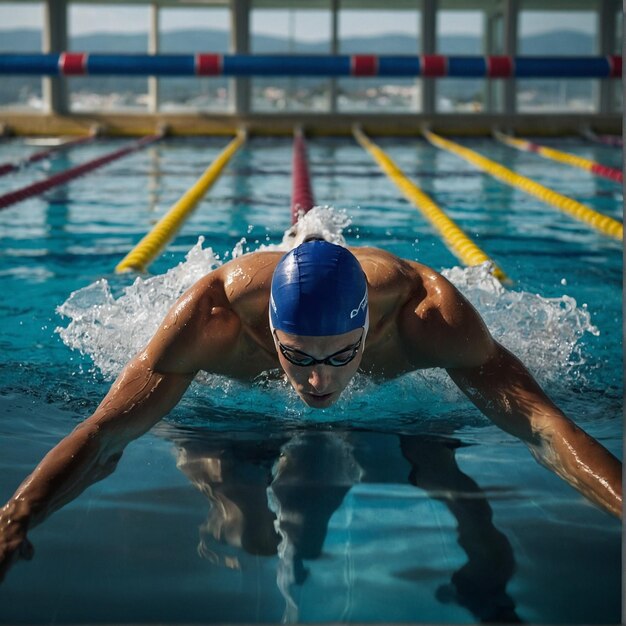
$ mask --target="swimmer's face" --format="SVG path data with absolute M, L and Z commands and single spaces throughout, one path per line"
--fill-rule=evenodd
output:
M 275 331 L 276 346 L 279 360 L 288 380 L 302 400 L 309 406 L 315 408 L 326 408 L 334 404 L 359 368 L 362 358 L 360 343 L 363 339 L 364 330 L 360 328 L 344 334 L 318 337 L 294 335 L 278 330 Z M 338 366 L 317 363 L 309 365 L 298 365 L 292 361 L 307 363 L 307 355 L 317 360 L 323 360 L 333 355 L 333 363 L 348 360 L 356 351 L 355 357 L 344 365 Z

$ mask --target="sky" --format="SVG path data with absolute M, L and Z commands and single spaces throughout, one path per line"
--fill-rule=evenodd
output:
M 130 7 L 87 5 L 70 5 L 68 21 L 71 35 L 80 35 L 92 32 L 148 32 L 149 7 Z M 330 21 L 329 12 L 315 11 L 281 11 L 258 10 L 251 13 L 251 29 L 259 34 L 284 36 L 291 31 L 299 41 L 310 41 L 328 40 L 330 36 Z M 368 35 L 389 32 L 413 35 L 419 32 L 418 14 L 405 11 L 346 11 L 340 14 L 340 36 Z M 535 34 L 555 29 L 572 29 L 595 35 L 597 31 L 596 21 L 592 12 L 570 12 L 526 12 L 521 14 L 520 29 L 522 35 Z M 175 29 L 204 27 L 227 30 L 230 26 L 227 9 L 166 9 L 161 11 L 161 29 L 165 31 Z M 41 28 L 43 21 L 43 7 L 38 3 L 0 2 L 0 30 L 18 28 Z M 458 11 L 446 11 L 441 13 L 438 28 L 438 34 L 476 34 L 482 32 L 482 17 L 478 12 Z

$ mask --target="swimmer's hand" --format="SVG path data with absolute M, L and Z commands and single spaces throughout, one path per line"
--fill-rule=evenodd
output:
M 14 502 L 10 500 L 0 511 L 0 582 L 2 582 L 11 566 L 20 559 L 28 560 L 32 559 L 34 553 L 34 549 L 27 537 L 27 524 L 23 518 L 16 514 L 16 507 Z

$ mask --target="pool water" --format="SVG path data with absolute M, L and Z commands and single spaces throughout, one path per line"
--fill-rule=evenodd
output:
M 482 621 L 601 624 L 621 621 L 621 525 L 534 461 L 523 444 L 498 429 L 470 405 L 441 371 L 413 373 L 380 386 L 359 375 L 335 407 L 322 412 L 305 408 L 279 376 L 267 375 L 248 385 L 201 375 L 176 409 L 152 431 L 129 446 L 113 475 L 93 486 L 30 533 L 36 553 L 32 562 L 16 564 L 0 587 L 0 623 L 384 622 L 467 623 Z M 172 301 L 194 280 L 233 255 L 280 243 L 289 224 L 291 141 L 253 138 L 239 153 L 170 246 L 143 277 L 113 274 L 114 266 L 196 179 L 225 145 L 225 139 L 169 139 L 64 186 L 0 212 L 0 348 L 0 499 L 3 503 L 49 449 L 94 410 L 122 365 L 149 337 Z M 482 268 L 462 269 L 431 228 L 353 140 L 324 138 L 308 141 L 315 200 L 334 209 L 317 209 L 306 218 L 350 245 L 375 245 L 443 271 L 480 310 L 495 336 L 520 357 L 567 414 L 617 456 L 622 458 L 622 245 L 526 195 L 501 185 L 470 165 L 419 140 L 382 138 L 376 141 L 515 281 L 505 290 Z M 464 145 L 615 218 L 622 219 L 623 196 L 619 185 L 486 140 L 462 139 Z M 118 147 L 122 142 L 102 139 L 0 179 L 0 195 Z M 621 150 L 569 138 L 541 142 L 621 168 Z M 18 159 L 38 148 L 17 139 L 0 143 L 0 162 Z

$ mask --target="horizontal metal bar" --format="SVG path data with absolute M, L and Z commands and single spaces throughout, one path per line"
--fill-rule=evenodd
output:
M 116 75 L 161 76 L 330 76 L 427 77 L 490 78 L 621 78 L 622 56 L 536 57 L 413 55 L 398 56 L 356 55 L 300 55 L 184 54 L 93 54 L 72 52 L 53 54 L 0 54 L 0 74 L 8 75 L 21 74 L 57 76 Z

